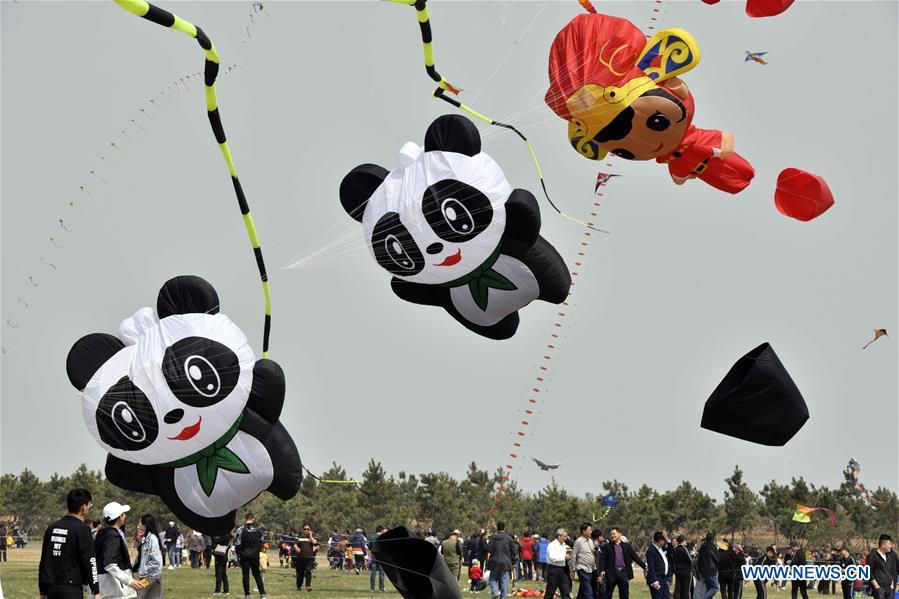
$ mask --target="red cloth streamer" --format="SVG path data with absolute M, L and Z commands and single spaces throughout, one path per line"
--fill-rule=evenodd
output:
M 797 168 L 786 168 L 778 176 L 774 199 L 777 210 L 783 214 L 801 221 L 808 221 L 818 217 L 834 205 L 834 198 L 825 180 L 821 177 Z

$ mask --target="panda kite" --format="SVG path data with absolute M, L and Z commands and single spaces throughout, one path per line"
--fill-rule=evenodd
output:
M 281 366 L 269 359 L 256 360 L 243 332 L 219 310 L 219 297 L 211 284 L 196 276 L 181 276 L 167 281 L 158 294 L 156 313 L 146 306 L 121 323 L 117 336 L 100 333 L 89 334 L 76 342 L 69 352 L 66 366 L 69 380 L 82 394 L 86 427 L 108 453 L 105 476 L 115 485 L 133 491 L 158 495 L 184 525 L 214 536 L 226 533 L 233 528 L 235 511 L 265 490 L 286 501 L 298 492 L 302 478 L 302 466 L 297 448 L 279 419 L 285 395 L 285 379 Z
M 569 270 L 555 248 L 539 235 L 541 223 L 538 203 L 529 191 L 511 188 L 498 164 L 482 150 L 478 129 L 461 115 L 443 115 L 429 126 L 423 148 L 412 142 L 405 143 L 392 172 L 371 163 L 354 168 L 340 183 L 340 201 L 347 213 L 362 224 L 366 242 L 376 262 L 394 276 L 390 284 L 396 296 L 416 304 L 440 306 L 469 330 L 492 339 L 506 339 L 515 335 L 519 322 L 518 310 L 537 299 L 558 304 L 566 299 L 571 283 Z

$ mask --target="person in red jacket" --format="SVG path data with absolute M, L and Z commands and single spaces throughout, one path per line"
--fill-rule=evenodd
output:
M 486 582 L 483 578 L 483 572 L 479 564 L 479 560 L 475 559 L 472 562 L 468 572 L 470 581 L 470 592 L 478 592 L 485 589 L 487 586 Z
M 521 560 L 523 568 L 524 580 L 533 580 L 533 558 L 534 542 L 532 537 L 527 533 L 525 533 L 520 540 L 521 550 Z

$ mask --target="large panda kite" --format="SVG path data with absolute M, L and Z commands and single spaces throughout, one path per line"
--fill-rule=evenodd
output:
M 302 467 L 296 446 L 279 420 L 285 394 L 285 379 L 280 365 L 268 359 L 256 360 L 243 332 L 219 310 L 219 298 L 211 285 L 200 277 L 182 276 L 168 281 L 159 292 L 156 313 L 146 306 L 121 323 L 117 336 L 95 332 L 76 341 L 67 357 L 67 373 L 72 384 L 83 393 L 83 414 L 88 430 L 108 453 L 106 476 L 114 484 L 133 491 L 158 495 L 185 525 L 211 535 L 224 534 L 233 528 L 235 510 L 266 490 L 286 501 L 300 489 Z
M 391 171 L 371 163 L 356 167 L 342 180 L 339 197 L 345 210 L 363 225 L 365 238 L 376 262 L 393 275 L 392 289 L 401 299 L 418 304 L 441 306 L 468 329 L 495 340 L 513 337 L 519 324 L 518 310 L 537 299 L 558 304 L 566 299 L 571 284 L 570 273 L 557 250 L 539 235 L 541 222 L 537 201 L 529 191 L 511 188 L 498 164 L 482 150 L 479 132 L 469 120 L 459 115 L 444 115 L 435 120 L 426 132 L 424 149 L 410 141 L 401 150 L 396 167 Z

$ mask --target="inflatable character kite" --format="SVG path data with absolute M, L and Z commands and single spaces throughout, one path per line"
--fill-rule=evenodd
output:
M 376 262 L 393 275 L 392 289 L 401 299 L 418 304 L 440 306 L 469 330 L 492 339 L 505 339 L 515 335 L 519 322 L 518 310 L 537 299 L 558 304 L 566 299 L 571 283 L 570 273 L 556 249 L 540 236 L 541 216 L 535 197 L 526 190 L 512 188 L 498 164 L 481 149 L 481 137 L 472 122 L 459 115 L 444 115 L 433 122 L 426 133 L 424 148 L 410 141 L 401 149 L 396 167 L 391 171 L 371 163 L 356 167 L 341 181 L 340 202 L 349 215 L 363 224 L 365 240 Z
M 66 367 L 69 380 L 82 394 L 83 417 L 89 431 L 109 454 L 104 472 L 111 483 L 132 491 L 158 495 L 183 524 L 214 537 L 233 529 L 235 510 L 267 490 L 285 501 L 295 495 L 300 488 L 302 466 L 296 446 L 279 419 L 285 395 L 285 379 L 280 365 L 268 359 L 256 360 L 243 332 L 219 310 L 219 296 L 210 284 L 197 276 L 181 276 L 168 281 L 159 292 L 156 312 L 146 306 L 121 323 L 117 336 L 95 332 L 78 340 L 69 351 Z
M 684 82 L 677 77 L 699 64 L 700 53 L 697 43 L 688 32 L 678 29 L 661 30 L 648 40 L 640 30 L 627 20 L 598 13 L 578 15 L 558 33 L 552 45 L 549 60 L 549 87 L 544 100 L 554 112 L 568 122 L 568 136 L 571 144 L 581 155 L 598 161 L 610 153 L 629 160 L 654 160 L 667 165 L 674 183 L 682 184 L 689 179 L 698 178 L 717 189 L 734 194 L 748 186 L 754 175 L 754 168 L 734 150 L 734 133 L 696 128 L 692 123 L 695 110 L 694 98 Z

